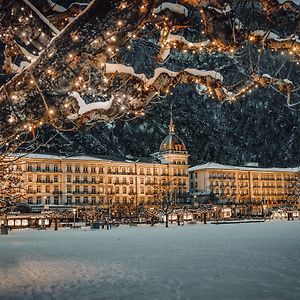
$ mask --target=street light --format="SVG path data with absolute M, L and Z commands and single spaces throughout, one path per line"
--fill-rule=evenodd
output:
M 215 215 L 215 220 L 218 225 L 218 207 L 216 206 L 213 207 Z
M 73 211 L 73 228 L 75 228 L 75 221 L 76 213 L 77 209 L 75 208 L 71 211 Z

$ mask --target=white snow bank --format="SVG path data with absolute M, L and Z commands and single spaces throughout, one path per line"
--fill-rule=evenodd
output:
M 0 299 L 20 299 L 24 300 L 43 299 L 110 299 L 155 300 L 172 299 L 176 300 L 209 299 L 299 299 L 300 260 L 299 256 L 300 238 L 300 220 L 291 222 L 283 221 L 268 221 L 264 223 L 223 225 L 191 225 L 179 226 L 170 224 L 170 228 L 143 226 L 132 227 L 124 226 L 110 230 L 89 231 L 71 230 L 54 230 L 39 231 L 27 230 L 10 232 L 8 236 L 0 236 L 0 274 L 1 278 L 0 291 Z

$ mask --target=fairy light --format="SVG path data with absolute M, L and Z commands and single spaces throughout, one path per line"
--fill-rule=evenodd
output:
M 8 120 L 9 123 L 11 124 L 15 122 L 15 118 L 12 116 L 10 116 Z

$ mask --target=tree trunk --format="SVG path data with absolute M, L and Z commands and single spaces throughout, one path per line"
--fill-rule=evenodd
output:
M 166 213 L 166 217 L 165 226 L 166 228 L 169 227 L 169 215 L 170 214 Z

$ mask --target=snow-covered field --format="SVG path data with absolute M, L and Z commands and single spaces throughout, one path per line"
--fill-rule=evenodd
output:
M 146 226 L 132 227 L 124 226 L 110 230 L 88 231 L 73 230 L 45 231 L 35 231 L 31 230 L 13 231 L 7 236 L 0 236 L 0 299 L 96 299 L 123 300 L 196 299 L 300 299 L 300 220 L 291 222 L 278 221 L 250 224 L 220 225 L 187 225 L 178 227 L 174 225 L 167 229 L 161 226 L 152 227 Z

